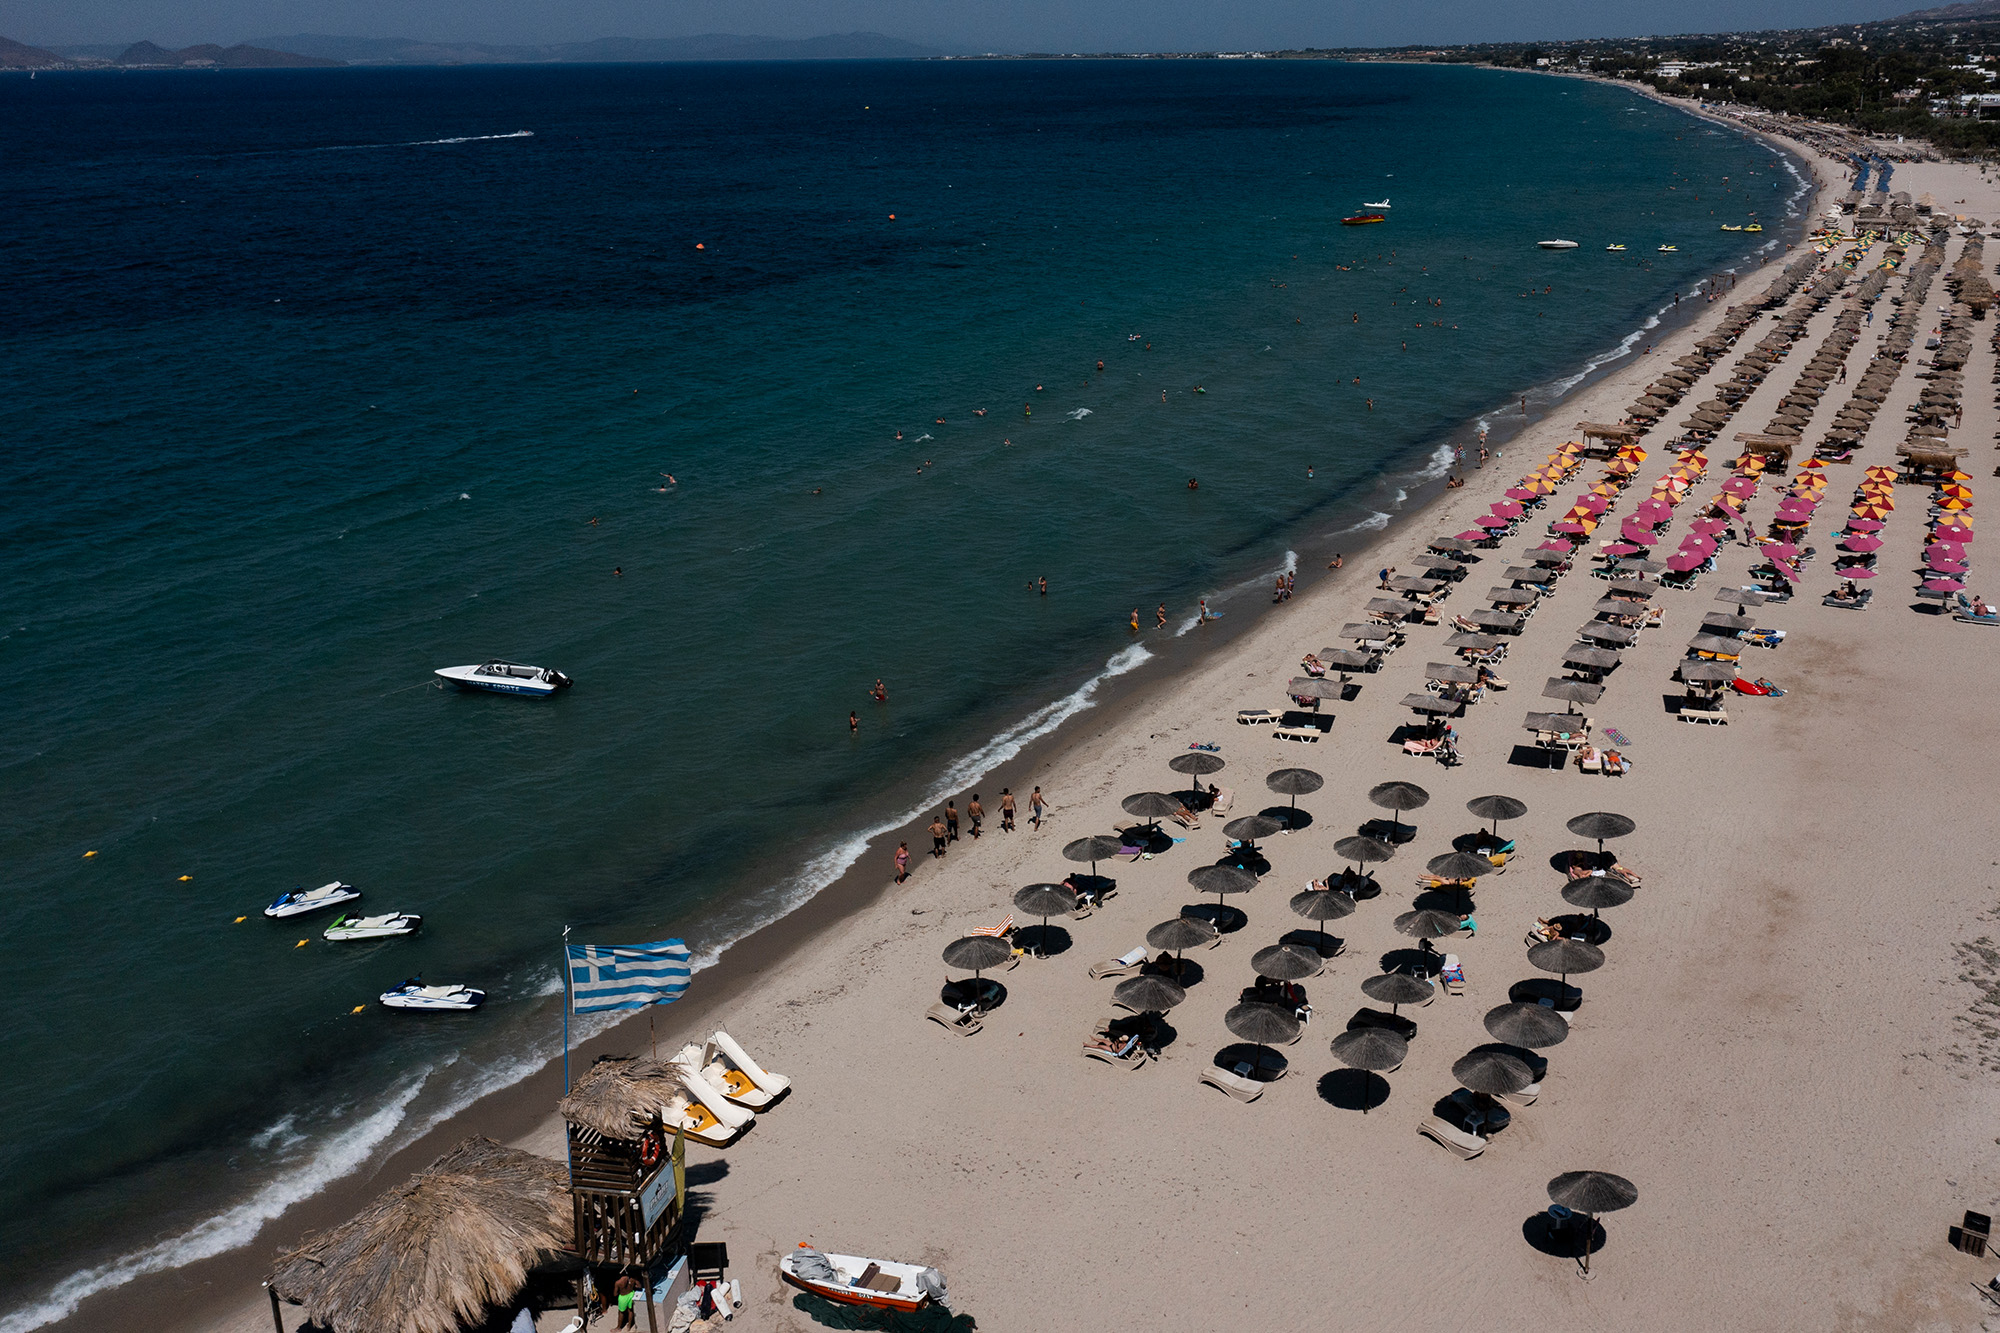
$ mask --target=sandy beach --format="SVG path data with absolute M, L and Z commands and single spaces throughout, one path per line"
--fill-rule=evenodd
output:
M 1143 683 L 981 784 L 988 831 L 933 862 L 913 828 L 914 875 L 891 884 L 892 835 L 840 887 L 744 943 L 657 1020 L 662 1048 L 726 1027 L 795 1090 L 729 1150 L 690 1147 L 690 1178 L 706 1202 L 701 1239 L 726 1241 L 747 1301 L 735 1328 L 816 1328 L 775 1276 L 776 1257 L 799 1242 L 932 1264 L 983 1329 L 1369 1326 L 1475 1320 L 1487 1328 L 1969 1329 L 1994 1312 L 1974 1290 L 1995 1267 L 1945 1248 L 1946 1227 L 2000 1196 L 1995 1039 L 1974 1015 L 1993 979 L 1997 813 L 1973 794 L 2000 725 L 1984 702 L 2000 685 L 1989 629 L 1956 622 L 1913 598 L 1927 488 L 1899 487 L 1872 606 L 1859 613 L 1827 607 L 1833 527 L 1865 465 L 1893 465 L 1923 354 L 1913 354 L 1850 466 L 1835 466 L 1801 595 L 1755 616 L 1788 637 L 1743 666 L 1786 687 L 1786 698 L 1732 698 L 1726 728 L 1677 723 L 1673 673 L 1719 588 L 1745 583 L 1753 552 L 1727 544 L 1694 590 L 1657 593 L 1665 624 L 1642 634 L 1589 714 L 1630 738 L 1625 778 L 1551 770 L 1524 747 L 1523 713 L 1562 707 L 1539 696 L 1605 586 L 1578 568 L 1558 582 L 1497 667 L 1510 682 L 1455 720 L 1464 762 L 1447 769 L 1392 742 L 1451 628 L 1422 626 L 1343 702 L 1323 743 L 1293 744 L 1235 721 L 1239 710 L 1286 707 L 1283 684 L 1375 595 L 1373 574 L 1462 529 L 1586 421 L 1616 421 L 1650 381 L 1802 251 L 1780 252 L 1694 319 L 1571 396 L 1336 574 L 1328 551 L 1301 553 L 1300 595 L 1174 679 Z M 1227 850 L 1215 815 L 1167 852 L 1105 866 L 1118 891 L 1051 954 L 1001 974 L 1007 998 L 964 1040 L 923 1018 L 946 978 L 942 946 L 1008 915 L 1017 888 L 1065 875 L 1064 843 L 1131 825 L 1121 798 L 1182 785 L 1166 764 L 1194 743 L 1219 744 L 1237 815 L 1284 804 L 1263 778 L 1289 765 L 1323 773 L 1326 787 L 1299 800 L 1311 824 L 1262 844 L 1271 869 L 1236 905 L 1249 921 L 1207 951 L 1158 1061 L 1128 1072 L 1078 1054 L 1114 985 L 1086 974 L 1198 899 L 1186 875 Z M 1539 973 L 1525 961 L 1524 931 L 1565 908 L 1556 861 L 1581 843 L 1564 821 L 1599 809 L 1637 821 L 1615 850 L 1645 881 L 1632 903 L 1608 912 L 1607 966 L 1584 977 L 1571 1037 L 1548 1050 L 1541 1096 L 1469 1162 L 1418 1135 L 1415 1125 L 1456 1088 L 1451 1064 L 1489 1039 L 1481 1016 Z M 276 1249 L 342 1217 L 471 1131 L 561 1157 L 553 1067 L 278 1220 L 250 1248 L 93 1298 L 59 1328 L 269 1329 L 258 1279 Z M 1285 900 L 1341 866 L 1332 844 L 1380 815 L 1365 793 L 1392 778 L 1427 788 L 1413 839 L 1377 871 L 1382 892 L 1332 927 L 1345 947 L 1306 987 L 1315 1012 L 1282 1077 L 1246 1105 L 1196 1081 L 1235 1040 L 1223 1026 L 1260 948 L 1306 926 Z M 1423 863 L 1478 826 L 1465 802 L 1497 791 L 1526 801 L 1508 870 L 1481 883 L 1476 936 L 1442 943 L 1463 960 L 1465 991 L 1419 1008 L 1407 1063 L 1365 1092 L 1328 1049 L 1363 998 L 1359 984 L 1411 945 L 1391 923 L 1412 905 Z M 1535 1243 L 1550 1177 L 1586 1167 L 1629 1177 L 1639 1202 L 1607 1218 L 1591 1281 Z M 1821 309 L 1716 443 L 1700 497 L 1715 492 L 1737 430 L 1759 430 L 1831 329 L 1859 276 Z M 1996 434 L 1992 324 L 1976 323 L 1956 444 L 1984 479 Z M 1937 162 L 1898 167 L 1894 188 L 1936 194 L 1941 212 L 2000 217 L 2000 192 L 1972 166 Z M 1645 439 L 1640 492 L 1671 463 L 1678 424 L 1772 324 L 1764 312 Z M 1556 503 L 1476 562 L 1443 609 L 1467 613 L 1542 536 Z M 1000 832 L 997 795 L 1041 786 L 1053 806 L 1043 828 Z M 1886 328 L 1905 262 L 1847 360 L 1856 373 Z M 1845 188 L 1844 165 L 1788 142 L 1820 172 L 1820 208 Z M 643 1049 L 645 1025 L 629 1023 L 576 1055 Z M 1809 443 L 1846 398 L 1834 388 L 1815 410 Z M 1749 508 L 1761 529 L 1781 486 L 1767 482 Z M 1950 297 L 1933 282 L 1918 347 Z M 1599 475 L 1589 462 L 1555 497 L 1566 501 Z

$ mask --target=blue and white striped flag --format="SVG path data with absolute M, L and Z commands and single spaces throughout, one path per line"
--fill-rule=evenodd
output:
M 637 1008 L 674 1002 L 686 990 L 690 977 L 689 949 L 681 939 L 628 946 L 566 945 L 573 1011 L 580 1013 Z

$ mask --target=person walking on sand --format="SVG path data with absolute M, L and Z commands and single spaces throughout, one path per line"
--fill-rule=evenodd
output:
M 981 837 L 984 812 L 978 793 L 973 793 L 966 811 L 969 822 L 969 834 L 975 840 Z
M 634 1311 L 637 1295 L 641 1289 L 640 1284 L 629 1274 L 623 1274 L 612 1287 L 612 1297 L 618 1313 L 614 1327 L 620 1329 L 636 1327 L 636 1316 Z
M 944 811 L 947 831 L 947 841 L 959 841 L 959 813 L 954 802 L 948 801 Z
M 1010 789 L 1004 788 L 1001 800 L 1001 826 L 1003 831 L 1015 831 L 1016 800 L 1011 793 Z
M 1036 785 L 1031 794 L 1030 801 L 1033 826 L 1038 830 L 1043 820 L 1045 803 L 1040 787 Z
M 933 850 L 932 854 L 934 858 L 941 858 L 946 855 L 946 829 L 941 816 L 936 816 L 929 827 L 929 831 L 933 838 Z
M 901 841 L 894 856 L 895 872 L 895 882 L 899 884 L 905 881 L 908 877 L 908 866 L 910 858 L 910 852 L 906 841 Z

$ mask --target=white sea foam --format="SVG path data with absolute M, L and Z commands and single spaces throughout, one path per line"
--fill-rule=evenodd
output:
M 1295 573 L 1298 566 L 1298 557 L 1295 550 L 1287 550 L 1279 566 L 1275 569 L 1264 573 L 1253 575 L 1238 583 L 1205 598 L 1211 612 L 1217 612 L 1217 607 L 1234 595 L 1259 588 L 1268 589 L 1272 580 L 1279 574 Z M 1176 638 L 1184 636 L 1200 623 L 1199 612 L 1187 618 L 1175 627 L 1174 634 Z
M 1417 479 L 1428 481 L 1441 479 L 1449 474 L 1455 458 L 1454 446 L 1448 443 L 1438 445 L 1427 465 L 1416 474 Z M 1481 430 L 1487 427 L 1483 419 L 1480 423 Z
M 1090 408 L 1078 408 L 1066 414 L 1068 420 L 1078 421 L 1093 414 Z
M 397 1130 L 408 1107 L 432 1072 L 428 1067 L 416 1072 L 375 1111 L 326 1138 L 303 1163 L 268 1182 L 251 1197 L 176 1236 L 63 1279 L 41 1301 L 0 1317 L 0 1333 L 23 1333 L 71 1315 L 86 1298 L 149 1274 L 169 1270 L 235 1249 L 251 1241 L 267 1223 L 337 1179 L 356 1170 Z
M 1369 517 L 1339 531 L 1336 535 L 1344 535 L 1348 533 L 1366 531 L 1380 531 L 1386 528 L 1392 517 L 1390 513 L 1382 511 L 1373 511 Z

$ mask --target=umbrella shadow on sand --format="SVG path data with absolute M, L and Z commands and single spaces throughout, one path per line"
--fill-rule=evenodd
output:
M 1261 877 L 1270 872 L 1272 867 L 1260 849 L 1252 847 L 1242 847 L 1233 850 L 1218 860 L 1216 864 L 1239 868 Z
M 1395 846 L 1407 844 L 1415 840 L 1418 831 L 1417 826 L 1405 820 L 1372 819 L 1363 823 L 1357 830 L 1359 834 Z
M 1469 886 L 1427 889 L 1417 894 L 1411 906 L 1416 910 L 1432 910 L 1458 914 L 1471 914 L 1473 910 L 1473 894 L 1475 890 Z
M 1179 914 L 1207 921 L 1215 927 L 1220 934 L 1227 935 L 1242 930 L 1248 923 L 1247 913 L 1236 907 L 1212 902 L 1201 902 L 1182 906 Z
M 1566 913 L 1549 919 L 1561 926 L 1565 935 L 1574 938 L 1580 938 L 1601 947 L 1615 935 L 1608 921 L 1600 916 L 1593 918 L 1589 913 Z
M 1289 1070 L 1289 1059 L 1274 1046 L 1260 1046 L 1253 1042 L 1236 1042 L 1223 1047 L 1215 1054 L 1214 1063 L 1217 1067 L 1234 1072 L 1245 1063 L 1252 1067 L 1246 1077 L 1263 1082 L 1275 1081 Z
M 1278 941 L 1282 944 L 1299 946 L 1311 950 L 1324 958 L 1332 958 L 1345 951 L 1346 939 L 1330 933 L 1323 933 L 1309 926 L 1285 932 Z
M 1389 950 L 1379 956 L 1380 970 L 1384 972 L 1422 972 L 1428 974 L 1441 968 L 1442 956 L 1439 952 L 1427 952 L 1415 947 L 1403 947 Z
M 1581 989 L 1553 977 L 1529 978 L 1516 983 L 1508 991 L 1509 1002 L 1518 1003 L 1538 1004 L 1545 1000 L 1553 1001 L 1555 1008 L 1571 1013 L 1580 1007 L 1582 996 Z
M 1314 822 L 1312 814 L 1306 810 L 1292 806 L 1280 805 L 1273 805 L 1260 810 L 1258 814 L 1281 821 L 1288 830 L 1295 832 L 1302 831 L 1310 827 Z
M 1015 929 L 1015 941 L 1030 954 L 1045 957 L 1051 957 L 1067 952 L 1073 945 L 1073 938 L 1067 929 L 1059 925 L 1038 922 Z
M 1392 1091 L 1389 1080 L 1383 1075 L 1356 1069 L 1341 1068 L 1329 1071 L 1318 1080 L 1317 1091 L 1322 1101 L 1342 1110 L 1359 1111 L 1372 1110 L 1385 1104 Z
M 990 978 L 964 978 L 948 981 L 941 987 L 940 996 L 942 1002 L 955 1006 L 976 1001 L 982 1009 L 990 1011 L 1004 1004 L 1008 994 L 1007 989 L 1002 983 Z
M 1121 830 L 1119 835 L 1125 847 L 1138 847 L 1143 851 L 1157 855 L 1170 850 L 1175 845 L 1172 837 L 1160 826 L 1141 823 Z
M 1522 1224 L 1522 1236 L 1529 1246 L 1538 1252 L 1553 1257 L 1581 1259 L 1587 1248 L 1592 1256 L 1601 1255 L 1608 1235 L 1600 1222 L 1573 1214 L 1565 1225 L 1559 1226 L 1546 1210 L 1530 1215 Z
M 1550 856 L 1548 863 L 1551 870 L 1566 876 L 1574 861 L 1590 869 L 1610 870 L 1617 862 L 1617 855 L 1609 851 L 1602 853 L 1586 848 L 1575 848 L 1560 851 Z

